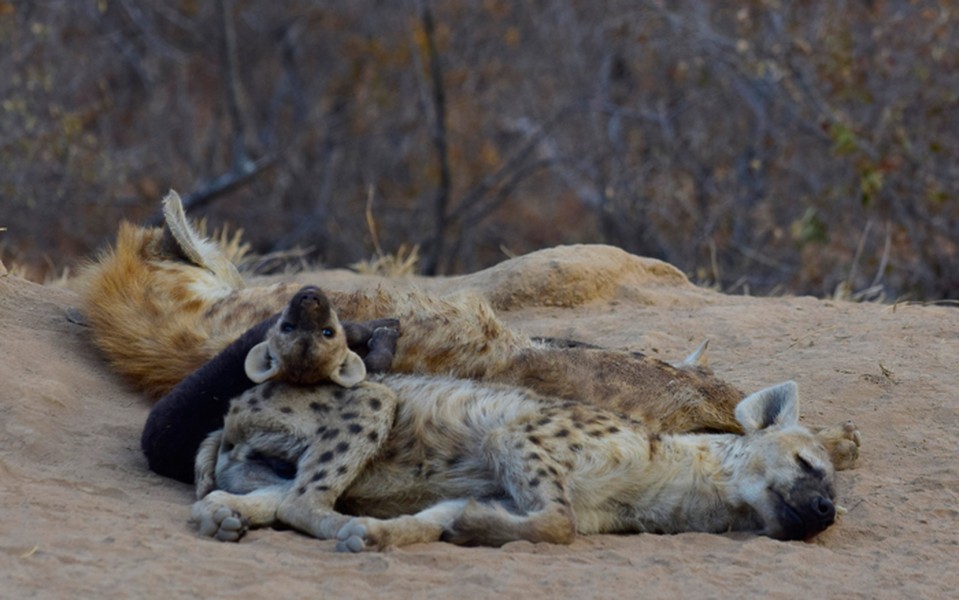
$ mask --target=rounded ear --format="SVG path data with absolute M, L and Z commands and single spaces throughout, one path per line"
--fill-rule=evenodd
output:
M 280 370 L 280 365 L 273 357 L 270 351 L 268 342 L 264 341 L 254 346 L 247 354 L 244 365 L 245 372 L 248 378 L 256 384 L 263 383 L 278 374 Z
M 799 408 L 798 387 L 794 381 L 787 381 L 782 383 L 756 392 L 740 401 L 735 410 L 736 419 L 743 427 L 746 433 L 752 433 L 773 426 L 786 426 L 798 423 Z
M 337 384 L 347 388 L 352 387 L 363 381 L 366 375 L 366 368 L 361 358 L 354 352 L 348 351 L 341 365 L 330 375 L 330 379 Z

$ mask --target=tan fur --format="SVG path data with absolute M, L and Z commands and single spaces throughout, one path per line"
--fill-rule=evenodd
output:
M 270 397 L 234 401 L 223 432 L 210 437 L 221 448 L 217 457 L 205 449 L 198 457 L 198 473 L 214 473 L 217 490 L 195 503 L 192 515 L 202 533 L 224 540 L 237 540 L 247 527 L 282 523 L 322 539 L 337 537 L 339 550 L 355 551 L 443 539 L 464 544 L 498 545 L 515 540 L 569 544 L 575 534 L 746 530 L 791 540 L 816 534 L 834 521 L 832 470 L 828 454 L 813 434 L 799 425 L 795 383 L 760 391 L 741 402 L 736 412 L 746 434 L 656 435 L 640 421 L 598 407 L 546 398 L 520 389 L 445 378 L 392 375 L 347 391 L 323 385 L 306 394 L 303 388 L 280 388 Z M 295 480 L 282 480 L 252 456 L 272 456 L 297 465 Z M 382 418 L 397 411 L 392 429 Z M 351 520 L 344 513 L 365 515 Z M 337 408 L 320 411 L 315 405 Z
M 415 289 L 397 291 L 380 288 L 348 294 L 330 294 L 330 299 L 342 319 L 360 321 L 386 317 L 399 318 L 404 334 L 398 340 L 392 368 L 398 373 L 445 374 L 523 386 L 552 396 L 574 398 L 623 411 L 658 431 L 680 432 L 702 430 L 741 432 L 732 412 L 743 393 L 714 376 L 708 369 L 694 365 L 677 367 L 639 354 L 591 348 L 561 348 L 536 342 L 500 322 L 486 300 L 472 293 L 458 293 L 438 298 Z M 84 271 L 82 291 L 86 315 L 93 328 L 94 341 L 120 373 L 153 397 L 160 396 L 249 328 L 278 311 L 299 286 L 293 283 L 247 288 L 214 243 L 205 240 L 187 225 L 175 193 L 165 199 L 166 228 L 145 229 L 123 224 L 114 249 L 105 253 Z M 827 430 L 838 466 L 850 466 L 858 455 L 858 431 Z

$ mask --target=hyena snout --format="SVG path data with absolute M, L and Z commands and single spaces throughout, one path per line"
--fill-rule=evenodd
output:
M 827 495 L 820 493 L 814 493 L 792 502 L 783 501 L 780 507 L 779 521 L 782 528 L 780 535 L 773 536 L 783 539 L 792 540 L 807 539 L 825 530 L 835 522 L 836 510 L 833 500 Z
M 325 325 L 331 318 L 331 307 L 328 299 L 319 288 L 312 286 L 306 286 L 296 293 L 289 304 L 286 317 L 290 321 L 302 328 L 307 328 Z

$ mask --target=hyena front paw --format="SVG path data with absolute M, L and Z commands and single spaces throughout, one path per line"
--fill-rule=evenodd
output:
M 349 552 L 356 553 L 361 552 L 376 545 L 371 536 L 370 528 L 363 518 L 353 518 L 341 527 L 336 536 L 337 540 L 336 547 L 336 551 L 341 552 Z
M 835 426 L 822 429 L 816 433 L 820 441 L 825 447 L 830 456 L 836 470 L 844 470 L 853 468 L 859 458 L 861 443 L 861 435 L 853 421 L 849 420 Z
M 236 542 L 245 535 L 249 527 L 249 522 L 238 513 L 225 506 L 200 500 L 193 505 L 192 520 L 197 526 L 198 532 L 201 536 L 213 538 L 220 541 Z

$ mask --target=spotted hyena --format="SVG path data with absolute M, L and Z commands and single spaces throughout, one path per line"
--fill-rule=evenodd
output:
M 202 534 L 235 541 L 250 527 L 283 524 L 322 539 L 337 538 L 337 549 L 351 551 L 442 540 L 463 544 L 499 545 L 514 540 L 568 544 L 578 534 L 746 530 L 782 539 L 804 539 L 825 530 L 835 519 L 833 468 L 826 450 L 813 433 L 799 425 L 796 384 L 789 382 L 749 395 L 735 409 L 744 434 L 659 434 L 629 416 L 586 404 L 550 398 L 513 387 L 431 376 L 387 375 L 349 389 L 334 387 L 266 389 L 233 403 L 222 434 L 213 434 L 196 459 L 200 480 L 213 479 L 216 491 L 203 490 L 192 512 Z
M 456 293 L 438 297 L 412 287 L 394 288 L 383 286 L 351 293 L 329 293 L 330 301 L 342 319 L 359 322 L 387 318 L 398 318 L 403 334 L 397 342 L 391 371 L 410 374 L 444 374 L 526 388 L 547 396 L 590 403 L 628 415 L 658 433 L 713 431 L 744 433 L 734 411 L 745 394 L 714 375 L 701 359 L 674 365 L 637 353 L 533 339 L 503 324 L 485 299 L 473 293 Z M 172 192 L 164 201 L 165 226 L 159 229 L 122 225 L 114 248 L 105 252 L 84 271 L 82 290 L 85 313 L 92 327 L 94 341 L 116 370 L 159 401 L 156 405 L 158 430 L 175 432 L 194 418 L 178 384 L 225 349 L 242 356 L 263 335 L 272 319 L 301 285 L 291 282 L 249 287 L 218 245 L 200 235 L 186 220 L 179 198 Z M 817 433 L 838 468 L 852 467 L 859 454 L 859 433 L 850 422 Z M 191 438 L 194 445 L 181 446 L 175 471 L 182 473 L 192 470 L 192 455 L 203 436 L 219 426 L 224 406 L 202 406 L 214 418 L 200 419 Z M 241 380 L 237 394 L 253 383 Z M 158 453 L 165 454 L 172 447 L 163 445 Z M 172 393 L 175 401 L 171 411 L 168 401 Z

